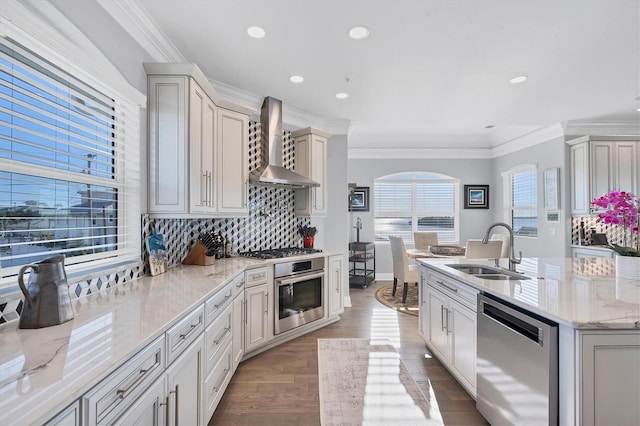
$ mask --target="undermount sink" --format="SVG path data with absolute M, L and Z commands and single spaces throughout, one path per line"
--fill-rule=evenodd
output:
M 531 278 L 517 272 L 507 270 L 500 268 L 482 265 L 466 264 L 449 264 L 448 267 L 455 269 L 459 271 L 482 279 L 497 280 L 526 280 Z

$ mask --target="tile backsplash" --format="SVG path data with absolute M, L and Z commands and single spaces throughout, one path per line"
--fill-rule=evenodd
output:
M 584 222 L 584 225 L 587 245 L 591 244 L 591 234 L 593 229 L 598 233 L 605 233 L 609 244 L 627 245 L 630 242 L 625 242 L 624 228 L 622 226 L 616 225 L 605 224 L 599 221 L 597 217 L 593 216 L 576 216 L 572 217 L 571 238 L 571 242 L 575 245 L 579 244 L 579 237 L 580 221 Z M 637 235 L 632 237 L 632 244 L 636 243 L 638 237 Z
M 142 241 L 154 231 L 164 236 L 170 267 L 180 264 L 202 232 L 212 231 L 229 237 L 232 245 L 232 253 L 278 247 L 302 247 L 302 242 L 297 233 L 297 226 L 310 224 L 310 218 L 296 217 L 294 213 L 294 191 L 289 189 L 263 186 L 250 186 L 248 200 L 248 216 L 239 218 L 165 219 L 151 219 L 148 214 L 142 214 Z M 69 283 L 71 296 L 75 303 L 81 303 L 80 297 L 104 291 L 106 297 L 113 291 L 126 291 L 122 284 L 136 285 L 132 282 L 148 273 L 148 257 L 143 243 L 142 260 L 139 264 Z M 261 157 L 260 142 L 260 123 L 250 122 L 249 131 L 249 172 L 257 169 L 267 160 Z M 0 299 L 0 324 L 18 319 L 23 305 L 23 297 L 11 296 Z M 290 131 L 283 131 L 283 163 L 286 168 L 294 169 L 294 146 Z

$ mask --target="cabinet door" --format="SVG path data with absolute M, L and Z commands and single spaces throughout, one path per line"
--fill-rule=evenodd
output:
M 46 426 L 78 426 L 81 424 L 80 415 L 80 405 L 79 401 L 76 401 L 58 414 L 53 418 L 46 423 Z
M 582 336 L 581 353 L 582 362 L 580 376 L 582 393 L 580 402 L 581 410 L 580 424 L 587 425 L 640 425 L 640 410 L 638 402 L 640 398 L 640 387 L 638 383 L 640 375 L 640 335 L 633 332 L 616 332 L 612 331 L 599 334 L 586 334 Z
M 613 181 L 614 157 L 615 153 L 614 149 L 615 143 L 606 141 L 593 141 L 591 148 L 591 192 L 592 198 L 598 196 L 603 195 L 610 191 L 614 186 Z
M 589 214 L 591 206 L 589 171 L 590 166 L 589 161 L 589 146 L 587 142 L 572 145 L 570 149 L 571 169 L 571 206 L 573 214 L 581 215 L 585 215 Z
M 216 115 L 216 108 L 205 92 L 195 81 L 191 80 L 190 84 L 189 119 L 189 144 L 190 162 L 189 166 L 190 182 L 189 187 L 191 212 L 204 213 L 215 213 L 215 203 L 213 183 L 214 163 L 214 130 Z
M 635 141 L 620 141 L 615 143 L 615 157 L 614 180 L 614 187 L 611 189 L 616 189 L 622 191 L 631 192 L 634 194 L 638 194 L 637 189 L 638 173 L 637 154 L 637 147 L 638 143 Z
M 203 399 L 202 387 L 203 365 L 203 334 L 181 355 L 173 363 L 166 371 L 167 394 L 169 405 L 167 424 L 172 425 L 195 425 L 202 424 L 200 417 L 202 410 Z
M 328 283 L 329 315 L 332 316 L 338 315 L 344 312 L 344 301 L 343 297 L 344 281 L 344 276 L 345 272 L 344 267 L 344 255 L 329 256 L 329 270 L 327 279 Z
M 218 213 L 234 215 L 245 215 L 249 212 L 247 208 L 248 188 L 248 116 L 219 107 L 217 117 L 217 143 L 216 176 L 217 208 Z
M 427 300 L 428 319 L 427 326 L 427 337 L 426 341 L 429 345 L 430 349 L 438 356 L 440 360 L 446 363 L 448 358 L 448 353 L 447 316 L 448 309 L 447 300 L 444 295 L 433 289 L 428 285 L 426 294 Z
M 327 211 L 326 200 L 327 195 L 326 182 L 326 175 L 327 139 L 316 135 L 312 135 L 311 152 L 311 179 L 320 184 L 320 187 L 315 188 L 311 188 L 311 195 L 312 201 L 311 205 L 312 209 L 312 215 L 317 216 L 326 215 Z
M 166 424 L 165 416 L 168 402 L 168 398 L 165 398 L 165 385 L 164 378 L 160 378 L 149 388 L 145 392 L 114 424 L 117 426 L 121 425 L 126 426 L 142 425 L 146 426 L 153 425 L 153 426 Z
M 154 213 L 187 213 L 188 209 L 186 188 L 187 152 L 187 87 L 188 83 L 187 77 L 154 77 L 148 78 L 149 88 L 148 98 L 149 136 L 149 212 Z
M 245 351 L 248 353 L 266 344 L 270 339 L 270 334 L 269 321 L 273 321 L 272 313 L 274 309 L 270 308 L 273 304 L 267 284 L 245 289 L 245 312 L 246 318 L 245 331 L 246 335 L 245 346 Z
M 233 370 L 234 372 L 244 355 L 244 339 L 245 341 L 244 333 L 244 308 L 245 296 L 243 291 L 234 298 L 232 308 L 233 312 L 232 325 L 232 343 L 233 365 Z
M 476 394 L 476 313 L 454 300 L 450 300 L 448 313 L 449 317 L 449 339 L 450 345 L 449 364 L 453 373 L 471 394 L 474 398 Z

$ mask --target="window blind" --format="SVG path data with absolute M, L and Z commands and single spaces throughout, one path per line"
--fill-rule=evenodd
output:
M 95 89 L 90 82 L 80 80 L 9 37 L 0 38 L 0 262 L 2 277 L 15 275 L 19 267 L 58 253 L 65 254 L 66 266 L 112 262 L 114 257 L 137 260 L 140 256 L 139 193 L 140 158 L 139 153 L 139 107 L 121 98 Z
M 377 240 L 387 240 L 389 235 L 397 235 L 403 237 L 405 242 L 413 243 L 413 231 L 434 231 L 438 232 L 439 241 L 448 242 L 456 242 L 458 234 L 456 220 L 456 198 L 458 183 L 450 178 L 435 174 L 420 172 L 414 172 L 386 176 L 375 180 L 373 193 L 375 222 L 375 234 Z
M 514 172 L 511 177 L 512 228 L 517 235 L 528 236 L 537 236 L 538 221 L 537 204 L 537 169 L 534 167 L 525 170 Z

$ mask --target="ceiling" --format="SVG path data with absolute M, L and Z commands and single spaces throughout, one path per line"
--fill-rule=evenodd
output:
M 196 62 L 217 87 L 234 88 L 258 99 L 268 95 L 282 100 L 285 106 L 324 118 L 327 127 L 347 123 L 350 147 L 447 148 L 491 148 L 540 129 L 569 122 L 638 124 L 640 87 L 640 2 L 636 0 L 455 0 L 137 0 L 138 12 L 146 17 L 137 24 L 144 25 L 187 62 Z M 349 39 L 347 32 L 354 25 L 368 26 L 371 35 L 363 40 Z M 254 24 L 266 29 L 265 39 L 249 38 L 246 29 Z M 293 73 L 304 76 L 304 83 L 294 84 L 288 80 Z M 528 80 L 519 84 L 509 83 L 510 78 L 527 74 Z M 337 92 L 347 92 L 350 96 L 343 101 L 335 98 Z

